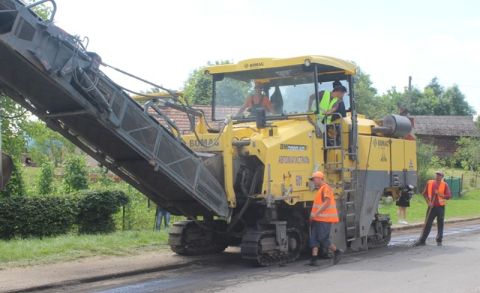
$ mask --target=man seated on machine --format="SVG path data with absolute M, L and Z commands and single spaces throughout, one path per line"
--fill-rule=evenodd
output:
M 255 115 L 258 109 L 264 109 L 268 113 L 273 113 L 273 107 L 271 102 L 268 97 L 262 93 L 262 85 L 258 83 L 255 83 L 255 94 L 250 96 L 246 99 L 244 104 L 239 110 L 235 116 L 241 116 L 246 109 L 249 113 L 250 111 L 250 116 Z

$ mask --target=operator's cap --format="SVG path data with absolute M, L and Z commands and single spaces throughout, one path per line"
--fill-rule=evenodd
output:
M 324 179 L 324 175 L 323 172 L 319 171 L 315 171 L 317 172 L 314 172 L 310 178 L 308 179 L 313 180 L 313 178 L 319 178 L 323 180 Z
M 438 170 L 434 172 L 436 173 L 434 174 L 438 174 L 442 176 L 443 177 L 444 176 L 444 172 L 440 170 Z
M 338 91 L 342 91 L 340 92 L 346 93 L 347 91 L 346 87 L 342 85 L 336 85 L 338 86 L 334 86 L 333 91 L 333 92 Z

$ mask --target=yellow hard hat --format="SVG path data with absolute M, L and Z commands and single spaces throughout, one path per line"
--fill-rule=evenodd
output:
M 314 178 L 319 178 L 323 180 L 324 179 L 324 175 L 323 172 L 319 171 L 316 171 L 316 173 L 315 171 L 309 179 L 312 180 Z

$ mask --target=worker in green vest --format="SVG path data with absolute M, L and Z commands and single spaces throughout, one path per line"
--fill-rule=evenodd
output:
M 343 99 L 344 96 L 347 91 L 345 86 L 344 86 L 338 81 L 333 82 L 333 89 L 331 92 L 326 90 L 319 92 L 320 101 L 318 106 L 319 110 L 318 119 L 319 122 L 328 124 L 332 122 L 332 118 L 331 114 L 336 113 L 343 117 L 346 117 L 346 111 Z M 311 111 L 311 107 L 315 98 L 315 94 L 312 94 L 309 99 L 308 111 Z

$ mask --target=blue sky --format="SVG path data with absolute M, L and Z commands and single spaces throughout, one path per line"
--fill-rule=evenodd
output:
M 209 61 L 220 60 L 238 61 L 243 59 L 259 57 L 285 57 L 313 54 L 333 56 L 354 61 L 369 75 L 381 94 L 393 86 L 401 89 L 407 84 L 409 75 L 413 76 L 413 85 L 423 88 L 435 75 L 444 86 L 458 84 L 470 103 L 480 113 L 480 15 L 480 1 L 319 1 L 301 0 L 291 1 L 251 0 L 229 1 L 209 0 L 197 1 L 193 0 L 161 1 L 146 0 L 126 1 L 103 0 L 99 1 L 87 0 L 77 1 L 57 0 L 58 8 L 56 23 L 71 33 L 90 37 L 89 49 L 100 54 L 106 62 L 176 90 L 181 87 L 191 71 Z M 137 90 L 148 87 L 113 75 L 114 79 Z

